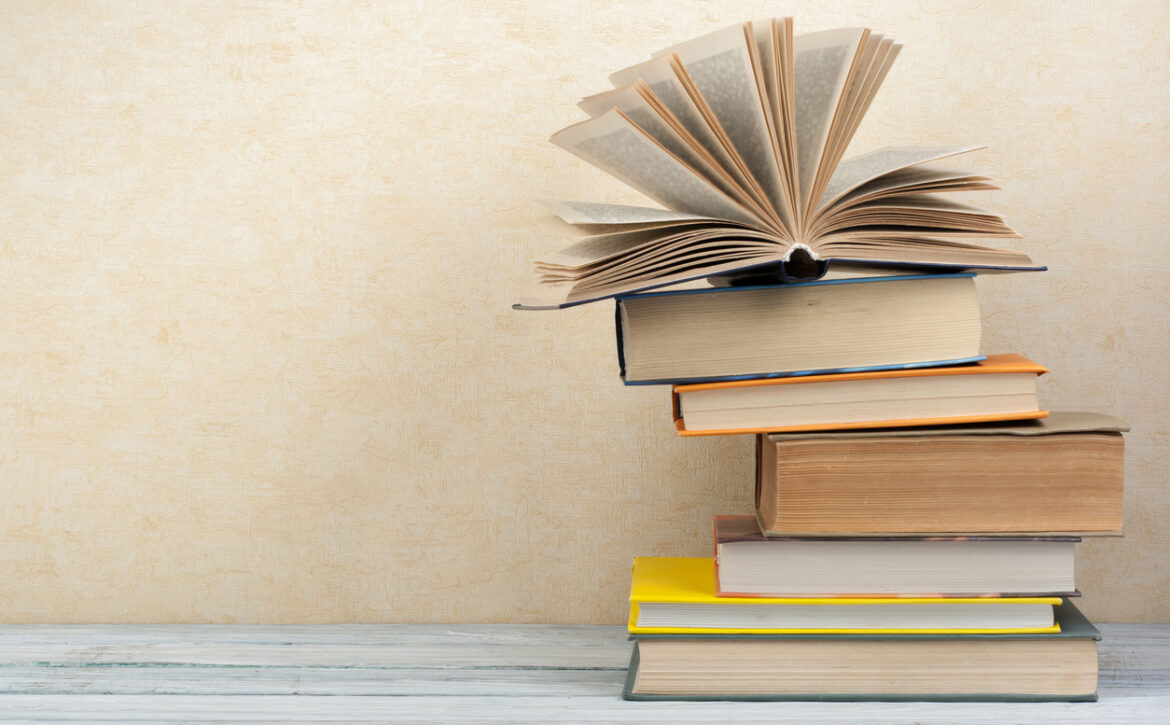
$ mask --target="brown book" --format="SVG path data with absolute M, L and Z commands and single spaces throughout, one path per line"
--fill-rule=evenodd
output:
M 1122 525 L 1124 422 L 1097 413 L 1053 413 L 1049 418 L 1016 423 L 758 436 L 756 506 L 762 532 L 771 536 L 810 535 L 1118 534 Z

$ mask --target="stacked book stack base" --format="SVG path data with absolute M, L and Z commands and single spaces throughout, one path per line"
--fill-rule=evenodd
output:
M 1068 601 L 1057 608 L 1059 634 L 931 635 L 858 634 L 754 635 L 749 638 L 726 635 L 633 635 L 636 642 L 623 695 L 630 700 L 782 700 L 1095 701 L 1098 670 L 1097 650 L 1098 630 Z
M 1095 700 L 1097 673 L 1096 642 L 1100 635 L 1066 597 L 811 598 L 726 597 L 717 595 L 715 563 L 712 559 L 640 557 L 634 563 L 629 630 L 635 645 L 624 695 L 627 699 L 1022 700 Z

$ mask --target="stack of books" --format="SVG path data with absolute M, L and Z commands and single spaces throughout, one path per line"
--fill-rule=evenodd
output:
M 624 695 L 631 699 L 771 699 L 1094 700 L 1097 676 L 1096 631 L 1075 607 L 1074 547 L 1082 536 L 1121 533 L 1124 423 L 1105 415 L 1041 410 L 1035 380 L 1046 370 L 1020 355 L 979 356 L 979 314 L 970 275 L 923 275 L 628 296 L 618 300 L 618 327 L 628 383 L 673 381 L 675 426 L 682 435 L 756 434 L 755 517 L 717 517 L 714 526 L 715 558 L 638 557 L 634 562 L 629 633 L 637 642 Z M 803 314 L 824 316 L 819 350 L 785 344 L 765 332 Z M 899 332 L 880 329 L 887 302 L 898 309 Z
M 1023 253 L 981 246 L 952 237 L 1016 235 L 995 215 L 933 194 L 993 187 L 988 176 L 931 163 L 977 147 L 888 148 L 843 161 L 844 149 L 901 46 L 863 28 L 793 36 L 790 18 L 739 25 L 664 50 L 648 61 L 610 76 L 616 88 L 581 101 L 590 119 L 559 132 L 552 140 L 660 201 L 667 209 L 573 202 L 549 204 L 561 218 L 589 236 L 537 265 L 542 283 L 516 307 L 545 310 L 615 297 L 620 374 L 629 385 L 670 384 L 672 417 L 680 435 L 755 435 L 755 516 L 716 517 L 713 558 L 638 557 L 634 560 L 629 629 L 635 644 L 624 696 L 631 699 L 770 699 L 1093 700 L 1096 696 L 1098 633 L 1075 607 L 1074 548 L 1082 536 L 1118 534 L 1121 529 L 1124 423 L 1104 415 L 1042 410 L 1035 385 L 1046 369 L 1021 355 L 983 355 L 975 271 L 1042 271 Z

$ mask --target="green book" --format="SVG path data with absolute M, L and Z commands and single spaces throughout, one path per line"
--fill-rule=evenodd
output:
M 769 635 L 670 634 L 630 635 L 635 644 L 622 697 L 629 700 L 997 701 L 1018 702 L 1097 700 L 1097 643 L 1101 634 L 1069 600 L 1055 609 L 1061 632 L 1048 634 L 922 635 L 837 635 L 833 634 Z

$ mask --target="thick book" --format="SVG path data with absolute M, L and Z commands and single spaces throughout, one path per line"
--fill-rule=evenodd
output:
M 757 438 L 756 508 L 762 532 L 771 536 L 839 535 L 970 534 L 1100 535 L 1121 533 L 1124 472 L 1124 423 L 1114 417 L 1094 413 L 1054 412 L 1045 419 L 1015 423 L 857 431 L 826 431 L 813 434 L 774 434 Z
M 1048 414 L 1038 406 L 1035 377 L 1048 371 L 1042 366 L 1015 354 L 992 355 L 980 362 L 964 365 L 789 377 L 681 385 L 673 386 L 675 426 L 681 435 L 713 435 L 937 425 L 1042 418 Z
M 1090 702 L 1096 700 L 1099 632 L 1070 601 L 1055 609 L 1060 631 L 1052 634 L 926 635 L 707 635 L 630 635 L 635 643 L 622 697 L 631 700 L 702 700 L 927 701 Z
M 914 633 L 1036 633 L 1059 631 L 1052 611 L 1062 603 L 1061 597 L 961 598 L 933 598 L 765 597 L 723 598 L 716 596 L 714 559 L 687 557 L 636 557 L 633 564 L 628 631 L 636 634 L 705 633 L 728 634 L 808 633 L 874 633 L 891 632 Z
M 791 17 L 738 24 L 662 50 L 648 60 L 609 76 L 614 88 L 586 98 L 579 105 L 589 118 L 554 134 L 552 142 L 645 194 L 664 208 L 567 201 L 547 202 L 554 214 L 583 239 L 536 262 L 539 284 L 515 306 L 524 309 L 558 308 L 688 280 L 731 273 L 768 274 L 780 280 L 819 278 L 830 264 L 901 266 L 922 269 L 1042 270 L 1025 253 L 967 241 L 973 237 L 999 239 L 1019 237 L 1000 216 L 939 194 L 997 188 L 991 175 L 937 162 L 981 148 L 978 144 L 880 148 L 843 161 L 845 151 L 900 49 L 893 40 L 864 28 L 844 28 L 794 36 Z
M 1074 548 L 1080 537 L 764 537 L 754 516 L 716 516 L 715 523 L 716 594 L 720 597 L 818 597 L 839 596 L 862 597 L 945 597 L 1076 596 Z
M 618 298 L 616 316 L 619 363 L 625 384 L 685 383 L 950 365 L 980 360 L 981 317 L 973 276 L 969 275 L 927 275 L 849 279 L 782 285 L 728 287 L 641 294 Z

